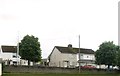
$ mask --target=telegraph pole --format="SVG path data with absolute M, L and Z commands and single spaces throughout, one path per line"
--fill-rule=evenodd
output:
M 81 70 L 80 65 L 80 34 L 79 36 L 79 62 L 78 60 L 79 66 L 79 74 L 80 72 L 80 68 Z
M 17 60 L 17 65 L 19 65 L 19 33 L 18 31 L 18 35 L 17 44 L 17 58 L 16 56 Z
M 17 44 L 17 65 L 19 65 L 19 41 Z
M 120 0 L 118 3 L 118 44 L 120 47 Z

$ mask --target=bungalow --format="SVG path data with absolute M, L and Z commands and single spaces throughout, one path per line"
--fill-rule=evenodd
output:
M 17 61 L 18 63 L 18 65 L 23 65 L 27 66 L 28 64 L 28 60 L 21 59 L 21 57 L 19 54 L 17 58 L 17 46 L 13 46 L 3 45 L 2 44 L 0 54 L 0 58 L 2 58 L 2 59 L 6 66 L 7 65 L 17 65 Z M 33 62 L 30 62 L 31 67 L 33 64 Z
M 17 46 L 6 46 L 2 45 L 1 48 L 1 54 L 0 52 L 1 57 L 5 63 L 5 65 L 16 65 L 18 61 L 19 63 L 20 61 L 20 56 L 17 57 L 16 53 L 17 51 Z
M 51 53 L 48 58 L 49 60 L 49 66 L 60 67 L 74 67 L 78 66 L 79 57 L 78 59 L 79 55 L 79 48 L 73 48 L 71 44 L 69 44 L 68 47 L 56 46 L 54 47 Z M 91 49 L 80 48 L 80 62 L 81 66 L 88 65 L 89 64 L 90 65 L 94 65 L 95 61 L 94 51 Z

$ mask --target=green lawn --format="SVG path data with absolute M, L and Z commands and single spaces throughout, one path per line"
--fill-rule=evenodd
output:
M 58 73 L 40 73 L 42 74 L 38 73 L 4 73 L 3 76 L 120 76 L 120 74 L 72 74 Z

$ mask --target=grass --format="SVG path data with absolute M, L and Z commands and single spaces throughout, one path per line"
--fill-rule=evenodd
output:
M 75 74 L 61 73 L 5 73 L 1 76 L 120 76 L 120 74 L 109 74 L 111 73 L 107 74 L 79 74 L 75 73 Z

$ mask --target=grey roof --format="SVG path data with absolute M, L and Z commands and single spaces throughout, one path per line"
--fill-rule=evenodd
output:
M 16 53 L 17 49 L 17 46 L 1 46 L 2 52 L 7 52 Z
M 50 58 L 50 57 L 56 47 L 61 53 L 76 54 L 79 53 L 79 48 L 73 48 L 71 44 L 70 47 L 68 44 L 68 47 L 59 46 L 55 46 L 52 51 L 48 57 L 49 60 Z M 80 48 L 80 53 L 87 54 L 94 54 L 95 53 L 92 49 Z
M 62 53 L 70 53 L 74 54 L 79 53 L 79 48 L 74 48 L 70 47 L 72 48 L 68 47 L 54 46 Z M 92 49 L 80 48 L 80 53 L 90 54 L 94 54 L 95 53 Z

